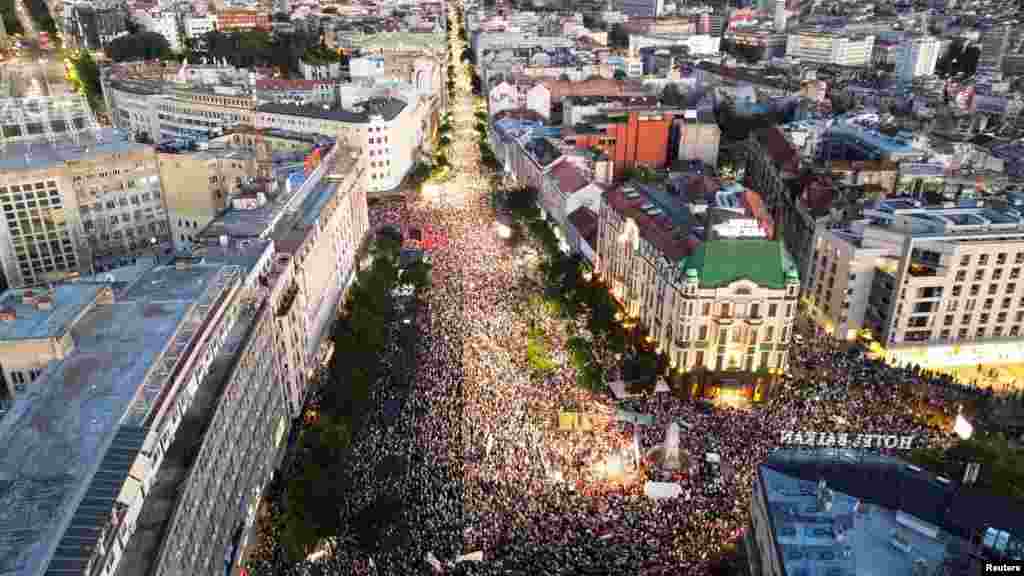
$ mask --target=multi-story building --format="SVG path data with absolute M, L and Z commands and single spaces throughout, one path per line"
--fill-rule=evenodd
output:
M 856 67 L 869 66 L 872 60 L 873 49 L 875 37 L 873 35 L 849 36 L 828 32 L 803 31 L 787 36 L 786 56 L 808 63 Z
M 158 102 L 156 111 L 160 133 L 154 140 L 176 139 L 195 140 L 206 140 L 221 134 L 228 128 L 239 124 L 254 125 L 255 103 L 250 87 L 236 86 L 219 86 L 209 87 L 193 85 L 185 86 L 178 85 L 171 88 L 168 97 Z
M 18 448 L 0 453 L 0 468 L 11 481 L 0 487 L 4 529 L 17 531 L 19 539 L 0 541 L 0 570 L 17 574 L 86 573 L 101 576 L 144 574 L 167 575 L 225 572 L 238 566 L 239 535 L 252 525 L 262 491 L 279 462 L 291 420 L 300 412 L 310 374 L 324 358 L 321 342 L 353 277 L 356 252 L 368 228 L 362 161 L 358 152 L 335 147 L 299 187 L 265 207 L 232 211 L 207 228 L 203 252 L 147 270 L 126 284 L 80 282 L 38 295 L 16 295 L 38 309 L 7 309 L 2 316 L 13 336 L 59 339 L 62 346 L 0 423 L 3 444 Z M 6 365 L 18 342 L 0 347 Z M 52 433 L 38 435 L 38 426 L 47 426 Z
M 861 125 L 857 123 L 840 120 L 832 123 L 822 136 L 822 140 L 818 149 L 819 159 L 827 162 L 833 160 L 872 161 L 887 161 L 891 162 L 910 161 L 921 161 L 927 155 L 925 151 L 914 146 L 913 134 L 903 133 L 892 135 L 883 134 L 873 125 Z
M 126 17 L 128 10 L 126 5 L 122 1 L 104 2 L 94 2 L 86 0 L 70 4 L 64 7 L 64 38 L 74 44 L 84 49 L 95 51 L 104 49 L 114 39 L 128 33 Z
M 677 159 L 687 161 L 698 160 L 711 167 L 717 167 L 717 163 L 721 132 L 710 110 L 704 109 L 686 111 L 681 118 L 676 118 L 675 123 L 678 134 L 678 152 Z
M 846 316 L 846 330 L 836 332 L 841 338 L 860 326 L 870 329 L 892 360 L 930 367 L 1003 363 L 1016 361 L 1020 356 L 1024 308 L 1020 272 L 1024 262 L 1024 235 L 1020 231 L 1024 221 L 1015 212 L 992 207 L 972 208 L 924 208 L 904 200 L 887 200 L 863 212 L 867 219 L 830 234 L 821 230 L 814 241 L 816 270 L 808 281 L 807 294 L 827 323 L 841 328 L 839 320 Z
M 694 224 L 680 199 L 652 187 L 629 184 L 605 193 L 600 212 L 597 270 L 602 274 L 616 298 L 624 305 L 626 312 L 647 327 L 659 350 L 669 356 L 672 366 L 684 372 L 701 368 L 719 372 L 747 372 L 786 368 L 788 347 L 799 293 L 799 274 L 782 243 L 755 239 L 707 241 L 699 244 L 689 235 Z
M 170 49 L 175 52 L 182 51 L 181 36 L 179 28 L 179 20 L 177 14 L 170 12 L 163 12 L 152 18 L 152 30 L 164 37 L 167 41 Z
M 897 57 L 895 69 L 897 78 L 902 82 L 911 83 L 915 77 L 933 75 L 935 67 L 942 50 L 942 44 L 939 39 L 932 37 L 911 37 L 905 39 L 901 45 Z
M 436 124 L 436 106 L 429 100 L 407 92 L 404 97 L 381 95 L 380 91 L 369 91 L 362 100 L 343 96 L 342 106 L 326 109 L 320 106 L 300 106 L 276 104 L 266 104 L 258 107 L 255 127 L 283 129 L 305 133 L 329 134 L 366 151 L 368 164 L 368 191 L 372 193 L 397 188 L 419 159 L 423 147 L 430 145 L 430 137 Z
M 216 22 L 217 30 L 222 32 L 252 30 L 260 30 L 269 31 L 271 27 L 270 13 L 258 10 L 242 9 L 229 9 L 219 11 L 216 16 Z
M 937 477 L 896 457 L 858 450 L 814 449 L 809 447 L 774 451 L 756 470 L 750 501 L 750 522 L 744 537 L 751 576 L 777 576 L 794 573 L 851 574 L 979 574 L 987 572 L 985 565 L 1019 563 L 1019 550 L 1024 536 L 1019 503 L 962 483 L 960 478 Z M 847 443 L 855 436 L 852 432 L 843 436 Z M 914 438 L 914 447 L 928 439 Z M 894 431 L 880 428 L 879 433 L 889 434 Z M 827 435 L 834 441 L 839 434 Z M 886 437 L 898 441 L 901 437 Z
M 597 148 L 604 152 L 614 163 L 616 174 L 621 174 L 624 169 L 637 167 L 664 168 L 668 163 L 670 158 L 676 156 L 675 151 L 669 150 L 672 126 L 675 119 L 674 114 L 655 110 L 639 111 L 612 112 L 598 119 L 591 118 L 588 126 L 577 127 L 571 138 L 576 146 L 582 148 Z
M 88 116 L 71 117 L 73 99 L 63 103 L 66 117 L 58 116 L 42 120 L 54 142 L 39 138 L 8 142 L 0 155 L 0 202 L 7 217 L 0 230 L 0 262 L 9 285 L 17 287 L 36 284 L 127 263 L 140 255 L 167 248 L 168 231 L 155 154 L 150 148 L 127 140 L 124 135 L 110 129 L 88 131 Z M 19 103 L 8 100 L 10 115 Z M 17 125 L 8 123 L 3 130 Z
M 186 37 L 192 39 L 198 38 L 217 29 L 217 17 L 214 15 L 208 15 L 206 16 L 195 16 L 185 17 L 182 22 L 182 27 Z

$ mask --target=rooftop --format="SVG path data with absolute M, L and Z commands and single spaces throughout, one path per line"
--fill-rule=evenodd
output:
M 632 219 L 636 224 L 641 236 L 653 245 L 671 262 L 678 262 L 688 255 L 698 241 L 691 235 L 691 216 L 688 209 L 680 199 L 676 199 L 652 186 L 637 184 L 628 184 L 605 192 L 604 197 L 611 207 L 624 218 Z
M 723 239 L 702 242 L 686 260 L 680 263 L 680 269 L 687 271 L 696 270 L 702 288 L 718 288 L 743 279 L 753 282 L 762 288 L 775 289 L 784 289 L 789 279 L 796 270 L 793 261 L 781 242 L 756 239 Z
M 120 131 L 110 128 L 102 128 L 94 136 L 86 132 L 82 133 L 78 144 L 64 140 L 51 144 L 45 140 L 34 142 L 16 142 L 7 144 L 6 148 L 0 152 L 0 171 L 35 170 L 42 169 L 72 161 L 78 161 L 115 154 L 126 154 L 144 149 L 145 145 L 128 140 Z
M 298 116 L 349 123 L 368 123 L 372 116 L 380 116 L 386 121 L 392 121 L 408 106 L 405 101 L 392 97 L 373 97 L 362 102 L 358 107 L 353 109 L 335 108 L 326 109 L 322 106 L 314 105 L 302 105 L 273 103 L 263 104 L 257 108 L 257 112 Z
M 197 265 L 183 270 L 162 266 L 149 271 L 115 303 L 94 307 L 71 330 L 76 349 L 63 360 L 53 362 L 28 391 L 17 399 L 8 415 L 0 422 L 0 442 L 6 449 L 0 453 L 0 573 L 41 574 L 45 565 L 62 557 L 57 548 L 115 437 L 124 427 L 137 427 L 126 418 L 151 368 L 164 353 L 166 344 L 175 336 L 179 325 L 225 268 L 218 266 Z M 104 500 L 108 518 L 116 491 Z M 101 515 L 93 520 L 101 527 L 107 518 Z
M 0 295 L 0 310 L 13 311 L 16 316 L 14 320 L 0 321 L 0 341 L 5 340 L 56 338 L 62 336 L 74 319 L 96 299 L 103 285 L 99 284 L 78 283 L 58 285 L 52 294 L 43 289 L 9 290 Z M 41 310 L 34 305 L 23 301 L 23 297 L 31 295 L 50 297 L 51 309 Z
M 866 575 L 913 574 L 913 561 L 923 558 L 932 570 L 950 554 L 966 551 L 972 537 L 989 528 L 1006 531 L 1018 541 L 1024 533 L 1024 510 L 1019 502 L 988 495 L 977 489 L 943 481 L 894 457 L 830 449 L 817 450 L 778 450 L 759 469 L 759 481 L 766 497 L 772 524 L 787 573 L 823 574 Z M 822 478 L 834 493 L 831 511 L 817 511 L 816 484 Z M 903 553 L 890 542 L 894 530 L 910 545 L 911 553 Z M 834 537 L 837 530 L 845 535 L 841 538 Z M 842 572 L 830 571 L 835 566 Z

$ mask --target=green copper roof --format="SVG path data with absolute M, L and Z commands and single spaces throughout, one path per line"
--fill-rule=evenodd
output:
M 697 270 L 702 288 L 717 288 L 741 279 L 747 279 L 764 288 L 781 289 L 787 285 L 787 281 L 798 280 L 798 275 L 791 257 L 786 251 L 781 242 L 764 240 L 743 239 L 741 240 L 719 240 L 704 242 L 689 256 L 680 263 L 680 268 Z

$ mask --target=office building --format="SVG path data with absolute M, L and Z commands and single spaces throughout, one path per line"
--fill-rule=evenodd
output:
M 962 486 L 960 480 L 938 477 L 894 457 L 857 450 L 813 449 L 797 450 L 787 449 L 774 452 L 757 470 L 750 502 L 750 523 L 744 535 L 751 576 L 779 576 L 785 574 L 888 574 L 913 575 L 986 573 L 985 564 L 1019 563 L 1024 536 L 1023 511 L 1018 502 L 988 494 L 972 486 Z
M 904 39 L 896 56 L 896 65 L 895 70 L 898 80 L 905 83 L 912 83 L 914 78 L 931 75 L 935 72 L 935 67 L 942 50 L 942 44 L 939 39 L 932 37 L 912 37 Z
M 684 372 L 700 368 L 718 372 L 731 371 L 748 373 L 770 369 L 785 369 L 799 290 L 799 278 L 795 265 L 780 242 L 753 239 L 698 241 L 692 235 L 696 224 L 683 199 L 651 186 L 628 184 L 605 193 L 601 207 L 596 268 L 629 315 L 638 319 L 648 330 L 660 350 L 668 356 L 673 367 Z
M 253 524 L 260 495 L 279 463 L 291 421 L 300 412 L 310 374 L 322 363 L 326 350 L 321 344 L 355 271 L 355 254 L 368 228 L 360 152 L 335 146 L 302 184 L 263 206 L 232 209 L 204 230 L 202 252 L 142 271 L 127 282 L 85 281 L 30 296 L 23 291 L 0 301 L 22 303 L 4 311 L 0 363 L 6 366 L 24 337 L 61 342 L 59 353 L 29 384 L 0 422 L 2 445 L 16 447 L 0 454 L 0 469 L 10 481 L 0 485 L 0 504 L 6 512 L 1 527 L 19 538 L 0 540 L 0 572 L 21 574 L 166 575 L 225 573 L 241 564 L 239 536 Z
M 869 66 L 872 60 L 873 48 L 875 39 L 874 35 L 850 36 L 828 32 L 806 31 L 802 31 L 787 35 L 786 56 L 811 64 L 828 64 L 841 66 L 858 67 Z
M 886 200 L 863 212 L 866 219 L 830 234 L 820 230 L 814 241 L 815 267 L 808 281 L 807 294 L 826 326 L 831 322 L 839 337 L 849 337 L 859 326 L 870 329 L 889 357 L 899 362 L 935 367 L 1019 362 L 1024 353 L 1021 331 L 1024 323 L 1024 294 L 1019 289 L 1024 261 L 1024 221 L 1014 212 L 996 208 L 923 208 L 905 200 Z
M 87 105 L 80 96 L 67 97 L 47 97 L 41 109 L 50 111 L 45 115 L 25 110 L 27 103 L 14 99 L 5 102 L 8 112 L 3 129 L 7 134 L 18 134 L 17 127 L 25 125 L 27 114 L 33 114 L 33 121 L 41 124 L 42 134 L 7 137 L 0 155 L 0 203 L 6 216 L 4 224 L 0 229 L 0 260 L 9 285 L 18 287 L 37 284 L 126 264 L 138 257 L 169 248 L 169 236 L 155 153 L 151 148 L 132 142 L 114 129 L 96 129 Z

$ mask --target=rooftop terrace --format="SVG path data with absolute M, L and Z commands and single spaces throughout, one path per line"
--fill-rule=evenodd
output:
M 198 265 L 184 270 L 161 266 L 144 274 L 118 301 L 91 309 L 71 330 L 77 348 L 64 360 L 53 362 L 28 391 L 17 399 L 8 415 L 0 423 L 0 444 L 6 448 L 0 454 L 0 574 L 39 575 L 50 561 L 65 561 L 57 548 L 111 445 L 123 426 L 137 428 L 129 422 L 129 412 L 140 396 L 146 376 L 160 359 L 165 357 L 167 344 L 178 336 L 179 326 L 225 269 L 221 266 Z M 118 493 L 104 495 L 108 513 Z M 87 521 L 106 523 L 102 514 Z M 133 444 L 136 453 L 142 443 Z

